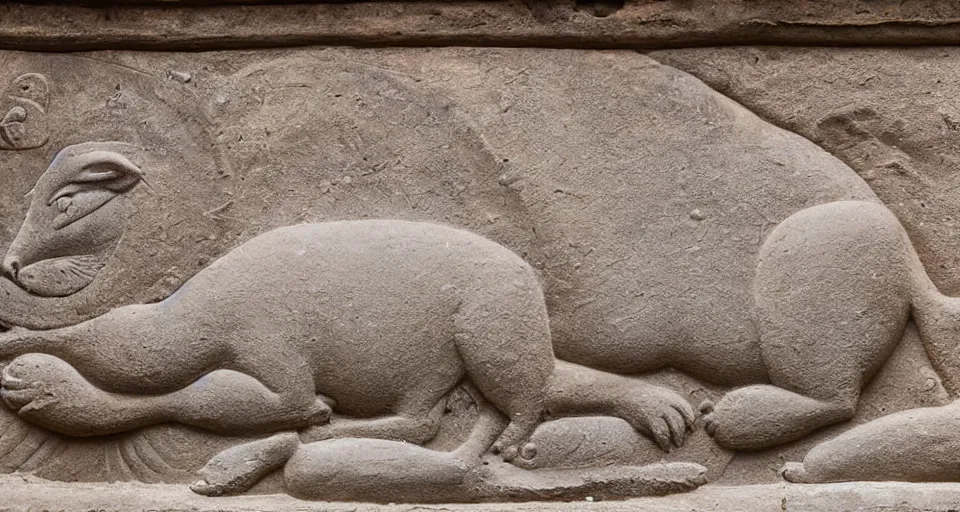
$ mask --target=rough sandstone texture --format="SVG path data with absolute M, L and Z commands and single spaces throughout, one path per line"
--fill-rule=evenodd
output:
M 735 48 L 652 52 L 651 57 L 689 72 L 772 123 L 810 139 L 844 161 L 860 175 L 906 226 L 932 279 L 946 294 L 960 294 L 960 255 L 954 204 L 960 199 L 957 194 L 958 164 L 952 152 L 958 141 L 955 106 L 947 99 L 953 95 L 956 48 L 891 49 L 787 48 Z
M 660 48 L 755 44 L 776 45 L 884 45 L 957 44 L 960 7 L 940 0 L 899 1 L 895 0 L 865 1 L 782 2 L 775 0 L 660 0 L 656 1 L 590 0 L 498 0 L 335 2 L 289 4 L 285 2 L 198 0 L 109 1 L 93 0 L 52 5 L 41 3 L 6 3 L 0 6 L 0 47 L 17 50 L 194 49 L 254 48 L 314 44 L 369 46 L 495 46 L 608 49 L 613 48 Z
M 693 492 L 660 497 L 632 499 L 625 501 L 592 501 L 582 500 L 564 503 L 531 503 L 456 505 L 419 505 L 310 502 L 280 495 L 260 495 L 212 499 L 199 497 L 182 486 L 130 484 L 67 484 L 42 481 L 29 477 L 2 476 L 0 480 L 9 496 L 16 497 L 13 501 L 0 504 L 0 512 L 20 512 L 38 510 L 54 510 L 66 512 L 87 512 L 94 510 L 109 512 L 147 511 L 166 512 L 286 512 L 292 510 L 307 512 L 335 512 L 510 511 L 673 512 L 780 511 L 819 512 L 827 510 L 849 511 L 932 512 L 948 512 L 956 509 L 956 496 L 960 489 L 959 484 L 908 484 L 893 482 L 861 482 L 814 485 L 768 484 L 749 486 L 705 486 Z
M 315 43 L 410 46 L 437 44 L 633 48 L 762 43 L 821 44 L 952 43 L 960 13 L 938 3 L 778 6 L 770 2 L 674 2 L 574 3 L 462 2 L 162 7 L 4 4 L 0 46 L 21 49 L 210 49 L 206 52 L 1 53 L 0 246 L 5 252 L 0 295 L 0 361 L 5 362 L 0 432 L 0 510 L 408 510 L 403 506 L 312 504 L 273 492 L 323 500 L 399 502 L 574 500 L 571 504 L 463 505 L 457 509 L 733 510 L 949 510 L 960 500 L 955 483 L 786 484 L 856 480 L 957 481 L 955 322 L 960 281 L 957 269 L 955 141 L 960 114 L 952 105 L 956 52 L 950 48 L 874 49 L 744 47 L 625 51 L 513 48 L 223 49 Z M 292 415 L 243 400 L 264 390 L 231 372 L 252 375 L 271 390 L 305 391 Z M 310 251 L 324 264 L 301 267 L 296 255 Z M 60 22 L 39 28 L 30 21 L 52 12 Z M 693 493 L 618 502 L 604 500 L 689 491 Z M 213 495 L 251 490 L 248 496 L 210 499 L 189 491 Z M 400 331 L 411 346 L 384 345 Z M 297 387 L 303 367 L 313 368 L 309 384 Z M 330 221 L 396 218 L 385 224 Z M 541 407 L 553 421 L 531 424 Z M 317 305 L 296 291 L 334 300 Z M 455 329 L 459 351 L 444 351 Z M 65 236 L 47 226 L 75 225 Z M 543 348 L 548 329 L 556 358 Z M 455 386 L 462 374 L 476 386 Z M 145 10 L 158 22 L 144 28 Z

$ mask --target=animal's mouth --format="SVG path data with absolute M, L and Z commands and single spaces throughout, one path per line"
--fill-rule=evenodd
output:
M 74 294 L 86 287 L 94 280 L 106 263 L 106 258 L 96 255 L 80 255 L 48 259 L 40 261 L 19 269 L 12 278 L 15 283 L 25 290 L 33 294 L 46 297 L 63 297 Z

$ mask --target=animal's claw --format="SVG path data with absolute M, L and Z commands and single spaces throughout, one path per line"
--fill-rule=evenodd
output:
M 669 428 L 672 444 L 673 442 L 674 447 L 680 447 L 683 443 L 685 439 L 687 428 L 688 428 L 684 419 L 678 412 L 672 411 L 667 411 L 663 417 Z
M 692 430 L 696 421 L 697 415 L 691 405 L 685 401 L 678 404 L 673 404 L 673 408 L 682 416 L 687 429 Z
M 520 457 L 528 461 L 533 459 L 537 454 L 537 448 L 535 444 L 529 442 L 524 444 L 520 450 Z
M 0 376 L 0 384 L 4 389 L 11 390 L 21 390 L 30 387 L 24 380 L 11 376 L 7 372 L 3 372 Z
M 219 496 L 224 494 L 223 490 L 219 487 L 211 485 L 205 480 L 199 480 L 191 485 L 190 486 L 191 491 L 204 496 L 213 497 Z
M 502 459 L 506 462 L 510 462 L 514 460 L 518 456 L 519 450 L 516 445 L 511 445 L 502 449 L 501 454 Z
M 789 482 L 796 483 L 814 483 L 815 480 L 807 473 L 804 463 L 800 462 L 787 462 L 779 471 L 780 476 Z
M 665 452 L 671 451 L 672 447 L 669 425 L 665 419 L 661 417 L 656 418 L 651 420 L 649 426 L 651 436 L 657 445 Z
M 704 428 L 708 435 L 713 436 L 717 429 L 717 423 L 712 412 L 703 416 L 704 422 Z

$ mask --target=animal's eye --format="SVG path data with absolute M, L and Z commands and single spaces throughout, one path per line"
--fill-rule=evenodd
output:
M 56 205 L 58 209 L 61 213 L 66 213 L 72 204 L 72 197 L 68 196 L 62 196 L 56 200 Z

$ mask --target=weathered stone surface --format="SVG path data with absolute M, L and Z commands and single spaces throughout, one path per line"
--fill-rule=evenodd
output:
M 942 100 L 922 103 L 916 127 L 905 122 L 907 107 L 889 107 L 902 82 L 863 98 L 852 84 L 834 99 L 816 102 L 775 73 L 724 75 L 722 70 L 751 67 L 743 49 L 654 52 L 471 48 L 425 49 L 303 49 L 193 53 L 2 54 L 9 92 L 0 108 L 0 201 L 2 262 L 0 456 L 0 490 L 61 488 L 32 478 L 74 482 L 77 507 L 100 491 L 122 497 L 149 482 L 152 496 L 117 506 L 135 511 L 165 497 L 184 507 L 283 507 L 297 502 L 282 496 L 200 497 L 284 492 L 307 499 L 389 503 L 620 499 L 703 490 L 681 497 L 622 505 L 726 509 L 734 493 L 762 507 L 888 507 L 890 494 L 905 493 L 910 507 L 937 507 L 958 495 L 952 485 L 860 484 L 841 486 L 764 484 L 856 480 L 953 481 L 955 477 L 956 320 L 960 305 L 945 293 L 955 289 L 950 233 L 950 174 L 937 167 L 951 148 L 949 111 Z M 912 81 L 927 83 L 930 53 L 920 51 Z M 806 55 L 796 49 L 770 66 L 803 65 Z M 29 492 L 15 498 L 13 507 L 47 506 Z
M 305 501 L 281 495 L 263 495 L 219 498 L 215 500 L 198 496 L 181 486 L 129 484 L 69 484 L 41 481 L 28 477 L 0 476 L 0 485 L 18 500 L 0 504 L 1 512 L 31 512 L 35 510 L 56 510 L 66 512 L 88 512 L 93 509 L 108 512 L 178 512 L 187 510 L 199 512 L 285 512 L 291 510 L 307 512 L 409 512 L 427 510 L 440 511 L 516 511 L 673 512 L 740 512 L 779 512 L 783 510 L 803 512 L 841 511 L 946 512 L 956 509 L 956 497 L 960 492 L 960 484 L 909 484 L 893 482 L 863 482 L 834 484 L 800 485 L 783 483 L 746 486 L 705 486 L 693 492 L 653 498 L 642 498 L 625 501 L 579 501 L 563 503 L 493 504 L 469 505 L 377 505 L 353 503 L 323 503 Z
M 947 293 L 958 294 L 955 214 L 957 202 L 953 153 L 957 143 L 951 124 L 953 107 L 942 99 L 952 97 L 953 80 L 949 79 L 954 51 L 947 48 L 888 51 L 840 49 L 809 50 L 732 48 L 657 52 L 654 58 L 687 69 L 772 122 L 806 136 L 844 160 L 863 177 L 904 224 L 934 282 Z M 925 411 L 911 411 L 876 422 L 822 445 L 808 455 L 809 472 L 795 467 L 789 476 L 798 480 L 905 479 L 909 480 L 950 479 L 952 464 L 937 453 L 954 442 L 936 432 L 951 425 L 952 407 Z M 867 449 L 857 454 L 857 446 Z M 878 465 L 877 456 L 886 462 Z
M 960 138 L 952 124 L 957 115 L 949 99 L 956 93 L 955 75 L 957 50 L 949 48 L 904 49 L 896 51 L 842 49 L 734 48 L 673 51 L 653 54 L 654 58 L 692 73 L 771 122 L 809 138 L 852 166 L 906 226 L 932 279 L 946 294 L 960 294 L 960 275 L 957 271 L 960 246 L 956 225 L 958 165 L 954 153 Z
M 0 48 L 16 50 L 207 49 L 270 47 L 313 44 L 368 46 L 492 46 L 605 49 L 618 48 L 667 48 L 730 45 L 884 45 L 957 44 L 960 7 L 940 0 L 782 2 L 775 0 L 673 0 L 643 1 L 603 0 L 403 1 L 295 3 L 245 0 L 166 0 L 124 1 L 95 0 L 51 3 L 5 3 L 0 6 Z

